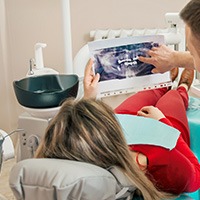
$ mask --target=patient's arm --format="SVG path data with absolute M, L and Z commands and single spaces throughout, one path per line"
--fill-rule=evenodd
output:
M 159 119 L 165 118 L 165 115 L 157 108 L 153 106 L 146 106 L 142 108 L 140 108 L 142 109 L 138 111 L 137 115 L 140 116 L 146 117 L 148 118 L 152 118 L 156 120 L 161 120 Z
M 91 59 L 90 59 L 87 64 L 86 68 L 85 69 L 83 84 L 84 84 L 84 98 L 96 98 L 97 94 L 97 86 L 100 76 L 101 75 L 97 74 L 95 75 L 92 69 L 92 65 L 93 63 Z

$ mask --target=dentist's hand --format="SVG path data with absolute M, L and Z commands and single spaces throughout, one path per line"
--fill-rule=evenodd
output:
M 144 107 L 140 109 L 142 110 L 138 111 L 137 115 L 140 116 L 146 117 L 148 118 L 152 118 L 156 120 L 161 120 L 159 119 L 165 118 L 164 114 L 157 108 L 153 106 L 146 106 Z
M 144 57 L 140 56 L 139 59 L 141 61 L 150 64 L 154 65 L 155 67 L 152 71 L 152 73 L 163 73 L 170 70 L 175 67 L 177 67 L 175 63 L 175 52 L 174 50 L 170 48 L 165 45 L 161 45 L 158 47 L 154 47 L 150 50 L 147 52 L 150 57 Z
M 98 74 L 95 75 L 92 69 L 92 65 L 93 63 L 91 59 L 90 59 L 87 64 L 86 68 L 85 69 L 83 84 L 84 84 L 84 98 L 96 98 L 97 94 L 97 85 L 100 78 L 100 75 Z

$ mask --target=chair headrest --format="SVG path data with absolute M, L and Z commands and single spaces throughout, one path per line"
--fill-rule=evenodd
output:
M 90 200 L 99 199 L 103 200 L 120 199 L 124 194 L 120 193 L 117 197 L 116 195 L 124 188 L 122 185 L 128 186 L 127 180 L 119 178 L 117 179 L 114 177 L 117 175 L 123 176 L 123 173 L 119 173 L 121 172 L 115 168 L 111 168 L 109 171 L 100 167 L 91 164 L 80 162 L 67 160 L 55 159 L 48 159 L 28 159 L 21 161 L 14 166 L 11 171 L 9 180 L 10 186 L 16 198 L 16 199 L 39 200 L 47 199 L 49 200 L 80 199 L 85 199 Z

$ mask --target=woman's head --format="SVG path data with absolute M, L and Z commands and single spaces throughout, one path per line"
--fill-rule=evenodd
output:
M 160 199 L 165 196 L 156 190 L 152 183 L 138 167 L 134 162 L 131 156 L 126 142 L 121 128 L 112 109 L 107 105 L 101 101 L 90 100 L 90 99 L 85 100 L 83 99 L 78 101 L 71 99 L 64 102 L 59 112 L 51 121 L 46 131 L 44 138 L 40 144 L 35 157 L 42 158 L 56 158 L 74 160 L 94 164 L 104 168 L 107 168 L 113 165 L 119 167 L 130 180 L 139 190 L 146 199 Z
M 42 157 L 59 158 L 69 159 L 74 160 L 87 162 L 99 165 L 100 166 L 106 168 L 112 165 L 116 165 L 120 166 L 122 161 L 118 159 L 123 155 L 118 155 L 118 151 L 115 149 L 121 149 L 119 152 L 122 154 L 127 151 L 127 146 L 125 141 L 120 127 L 111 108 L 110 108 L 105 104 L 99 101 L 89 100 L 83 100 L 77 101 L 72 99 L 64 102 L 58 114 L 50 123 L 46 133 L 44 143 L 45 147 L 42 151 Z

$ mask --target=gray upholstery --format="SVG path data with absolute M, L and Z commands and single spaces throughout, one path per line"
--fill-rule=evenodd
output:
M 81 162 L 65 160 L 55 159 L 29 159 L 18 162 L 12 169 L 10 175 L 10 186 L 17 200 L 105 200 L 122 199 L 117 197 L 122 197 L 127 196 L 127 190 L 135 191 L 135 188 L 129 186 L 128 180 L 123 178 L 121 183 L 111 174 L 120 174 L 116 168 L 110 169 L 112 173 L 104 169 L 97 166 L 86 163 L 81 163 Z M 123 176 L 122 172 L 120 176 Z

